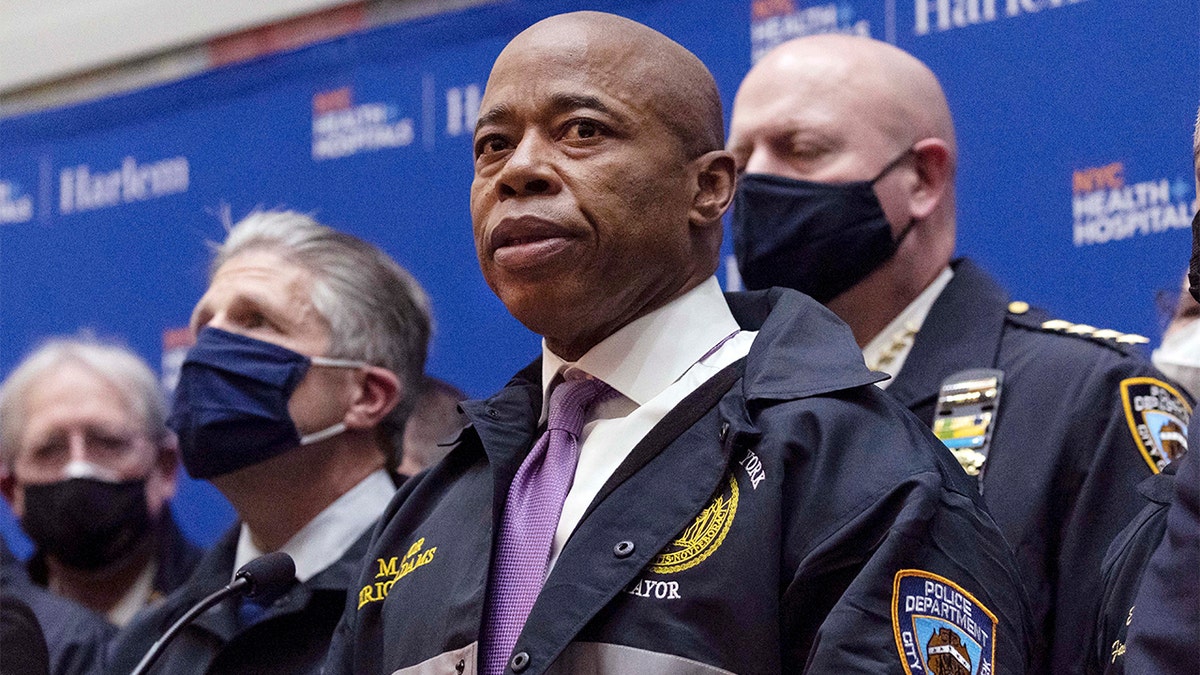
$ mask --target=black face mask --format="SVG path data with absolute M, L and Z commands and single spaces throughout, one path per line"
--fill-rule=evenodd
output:
M 146 499 L 146 479 L 140 479 L 114 483 L 90 478 L 73 478 L 53 483 L 26 485 L 24 489 L 24 516 L 21 520 L 22 527 L 42 552 L 73 568 L 84 570 L 101 569 L 125 557 L 143 540 L 151 526 Z
M 735 253 L 744 285 L 747 289 L 756 290 L 779 286 L 802 291 L 822 303 L 826 303 L 852 287 L 894 255 L 898 247 L 916 222 L 912 220 L 897 237 L 893 237 L 891 228 L 873 188 L 874 184 L 912 152 L 907 150 L 882 169 L 876 177 L 868 181 L 832 184 L 798 180 L 766 174 L 744 174 L 739 178 L 732 221 Z

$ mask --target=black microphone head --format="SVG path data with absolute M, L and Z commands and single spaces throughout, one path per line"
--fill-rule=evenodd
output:
M 276 551 L 259 557 L 243 565 L 235 574 L 235 579 L 244 579 L 247 583 L 246 595 L 259 601 L 258 604 L 267 604 L 288 590 L 295 581 L 295 564 L 291 556 L 282 551 Z

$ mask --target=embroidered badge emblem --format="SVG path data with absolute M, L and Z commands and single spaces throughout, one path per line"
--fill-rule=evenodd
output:
M 1158 379 L 1145 377 L 1123 379 L 1120 386 L 1123 405 L 1128 424 L 1136 444 L 1144 459 L 1156 474 L 1168 463 L 1181 457 L 1187 450 L 1188 425 L 1192 409 L 1180 392 L 1170 385 Z
M 993 672 L 997 621 L 995 615 L 970 594 L 948 579 L 925 571 L 910 569 L 897 572 L 894 582 L 892 616 L 895 640 L 907 675 L 928 673 L 932 675 L 989 675 Z
M 738 504 L 739 491 L 736 479 L 730 474 L 728 484 L 699 515 L 694 522 L 659 554 L 648 567 L 648 571 L 657 574 L 668 574 L 683 571 L 701 563 L 720 547 L 734 520 Z

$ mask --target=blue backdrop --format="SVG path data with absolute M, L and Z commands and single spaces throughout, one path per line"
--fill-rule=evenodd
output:
M 89 330 L 126 343 L 170 376 L 180 353 L 164 348 L 165 332 L 184 326 L 205 285 L 207 242 L 223 238 L 219 215 L 226 209 L 236 218 L 257 207 L 296 209 L 379 244 L 418 277 L 433 298 L 437 324 L 428 370 L 479 397 L 495 389 L 537 352 L 538 340 L 511 318 L 483 282 L 475 261 L 468 210 L 472 124 L 491 63 L 508 39 L 539 18 L 573 9 L 605 9 L 654 26 L 695 52 L 714 72 L 728 111 L 738 83 L 757 55 L 786 39 L 817 32 L 853 32 L 891 41 L 927 62 L 943 81 L 959 129 L 959 253 L 975 257 L 1012 289 L 1015 297 L 1048 307 L 1063 318 L 1158 337 L 1155 291 L 1177 291 L 1189 251 L 1188 227 L 1195 208 L 1189 140 L 1200 94 L 1200 0 L 888 0 L 668 0 L 588 3 L 557 0 L 498 3 L 373 30 L 159 87 L 87 104 L 0 122 L 0 375 L 46 336 Z M 208 485 L 187 480 L 175 505 L 187 534 L 207 545 L 232 520 L 232 511 Z M 21 555 L 29 551 L 6 509 L 0 509 L 0 529 Z

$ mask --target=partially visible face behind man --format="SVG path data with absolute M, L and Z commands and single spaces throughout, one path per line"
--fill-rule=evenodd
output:
M 1164 331 L 1161 346 L 1152 353 L 1152 361 L 1161 371 L 1182 385 L 1194 396 L 1200 396 L 1200 304 L 1191 293 L 1189 278 L 1185 276 L 1180 294 L 1170 322 Z
M 174 493 L 176 484 L 176 461 L 173 447 L 163 447 L 164 440 L 149 437 L 146 421 L 118 387 L 83 363 L 67 360 L 46 371 L 25 390 L 21 405 L 23 424 L 10 478 L 6 478 L 5 493 L 28 532 L 43 550 L 71 566 L 90 569 L 109 565 L 131 550 Z M 136 508 L 147 513 L 118 512 Z M 109 503 L 91 503 L 96 499 Z
M 698 253 L 697 230 L 712 227 L 693 212 L 703 159 L 695 155 L 720 148 L 720 121 L 712 147 L 689 153 L 678 130 L 699 115 L 696 103 L 681 103 L 678 83 L 712 77 L 684 48 L 642 25 L 610 15 L 579 13 L 546 19 L 515 38 L 498 57 L 488 81 L 475 134 L 475 170 L 471 206 L 477 252 L 485 279 L 517 319 L 545 338 L 553 352 L 573 359 L 622 325 L 659 306 L 708 277 L 716 267 L 715 251 Z M 697 137 L 713 136 L 707 118 L 693 132 Z M 702 100 L 707 92 L 701 88 L 690 96 Z

